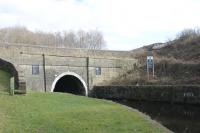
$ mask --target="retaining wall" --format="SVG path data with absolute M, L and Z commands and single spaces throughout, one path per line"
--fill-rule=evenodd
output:
M 181 103 L 200 104 L 200 86 L 198 85 L 192 85 L 190 86 L 94 86 L 94 87 L 90 93 L 90 96 L 98 98 L 113 99 L 120 99 L 135 100 L 154 101 L 162 102 Z

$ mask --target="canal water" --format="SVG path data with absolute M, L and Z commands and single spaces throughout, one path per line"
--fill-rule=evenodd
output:
M 178 104 L 162 103 L 156 102 L 152 102 L 130 101 L 122 100 L 120 101 L 114 101 L 131 107 L 132 107 L 139 110 L 139 111 L 144 113 L 148 115 L 154 120 L 155 120 L 174 132 L 177 133 L 200 133 L 200 106 L 196 105 L 190 105 Z

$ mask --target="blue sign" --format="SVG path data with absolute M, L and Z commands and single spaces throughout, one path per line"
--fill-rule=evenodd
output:
M 148 61 L 147 65 L 148 63 L 148 68 L 153 68 L 153 59 L 149 59 L 146 61 Z
M 153 56 L 147 56 L 147 68 L 149 69 L 153 69 L 154 65 L 154 63 Z

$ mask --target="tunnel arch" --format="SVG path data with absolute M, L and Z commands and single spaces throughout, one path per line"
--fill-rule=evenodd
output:
M 74 94 L 81 95 L 82 95 L 88 96 L 88 91 L 86 82 L 84 81 L 82 77 L 77 74 L 73 72 L 65 72 L 57 76 L 54 80 L 51 88 L 51 92 L 68 92 Z M 59 87 L 59 84 L 63 83 L 63 85 L 65 87 L 66 84 L 66 87 L 68 87 L 67 85 L 69 85 L 72 83 L 70 82 L 74 82 L 73 84 L 76 86 L 80 87 L 78 88 L 70 88 L 71 89 L 67 90 L 69 88 L 60 88 L 59 89 L 56 87 Z M 73 89 L 78 89 L 78 90 L 71 90 Z M 73 91 L 75 92 L 73 93 L 72 91 Z M 67 81 L 68 80 L 70 81 Z
M 11 63 L 1 58 L 0 59 L 0 69 L 7 72 L 11 74 L 12 77 L 14 77 L 15 87 L 15 89 L 18 89 L 19 85 L 18 71 L 17 70 L 15 66 Z

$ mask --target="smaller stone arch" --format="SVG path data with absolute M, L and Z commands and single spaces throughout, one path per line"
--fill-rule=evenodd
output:
M 59 81 L 60 80 L 66 76 L 71 76 L 77 78 L 82 84 L 84 88 L 85 92 L 85 96 L 88 96 L 88 90 L 86 82 L 85 82 L 81 76 L 76 73 L 72 72 L 68 71 L 70 72 L 65 72 L 57 76 L 54 80 L 52 84 L 51 91 L 52 92 L 54 92 L 54 90 L 56 86 L 56 85 Z
M 1 58 L 0 59 L 0 69 L 4 70 L 4 71 L 8 72 L 14 77 L 15 83 L 15 89 L 18 89 L 19 87 L 19 83 L 18 72 L 15 66 L 11 63 Z

